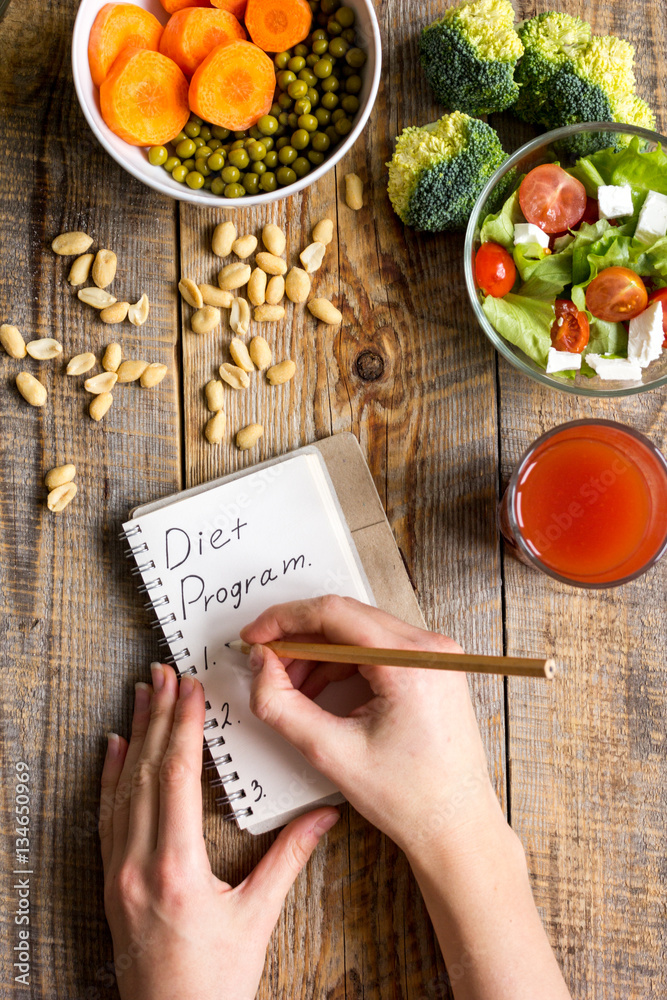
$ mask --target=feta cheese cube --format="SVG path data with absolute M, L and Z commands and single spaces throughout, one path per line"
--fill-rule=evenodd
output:
M 581 368 L 582 359 L 582 355 L 577 353 L 559 351 L 552 347 L 549 349 L 546 370 L 547 373 L 554 373 L 571 370 L 577 370 Z
M 542 230 L 537 225 L 529 223 L 516 223 L 514 231 L 514 245 L 536 243 L 543 248 L 548 248 L 549 244 L 549 235 Z
M 650 362 L 660 357 L 664 338 L 663 323 L 663 306 L 661 301 L 656 301 L 638 316 L 630 320 L 628 344 L 628 358 L 636 361 L 643 368 L 647 367 Z
M 599 377 L 603 380 L 634 381 L 640 381 L 642 376 L 641 368 L 635 360 L 616 358 L 606 358 L 598 354 L 589 353 L 585 356 L 585 360 L 596 372 Z
M 600 185 L 597 194 L 598 206 L 600 218 L 607 219 L 612 219 L 633 214 L 632 190 L 630 185 L 619 186 L 615 185 Z
M 635 234 L 635 238 L 646 244 L 651 244 L 667 234 L 667 196 L 654 191 L 650 190 L 647 195 L 640 213 Z

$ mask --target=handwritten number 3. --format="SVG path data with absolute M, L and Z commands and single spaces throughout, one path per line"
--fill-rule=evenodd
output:
M 258 782 L 257 780 L 252 780 L 251 787 L 253 790 L 257 790 L 258 793 L 254 801 L 257 802 L 261 799 L 263 792 L 262 786 Z

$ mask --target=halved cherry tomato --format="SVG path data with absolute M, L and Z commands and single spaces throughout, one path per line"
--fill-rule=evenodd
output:
M 586 291 L 586 307 L 596 317 L 605 321 L 618 322 L 631 319 L 639 315 L 647 306 L 648 294 L 642 278 L 628 268 L 614 266 L 605 269 L 591 282 Z
M 661 301 L 663 306 L 663 329 L 665 336 L 663 343 L 663 348 L 667 348 L 667 288 L 659 288 L 650 293 L 648 297 L 648 303 L 650 304 L 656 301 Z
M 502 297 L 510 291 L 516 279 L 516 267 L 512 256 L 504 247 L 490 241 L 482 244 L 477 252 L 475 260 L 475 273 L 477 284 L 485 294 L 495 297 Z
M 551 329 L 551 337 L 552 345 L 556 350 L 574 353 L 581 353 L 588 343 L 590 335 L 589 321 L 585 313 L 578 310 L 572 301 L 568 300 L 556 299 L 555 304 L 556 319 Z
M 519 200 L 522 211 L 527 221 L 539 226 L 546 233 L 561 233 L 577 225 L 584 215 L 587 205 L 587 196 L 583 184 L 556 164 L 542 164 L 529 172 L 523 180 L 519 189 Z

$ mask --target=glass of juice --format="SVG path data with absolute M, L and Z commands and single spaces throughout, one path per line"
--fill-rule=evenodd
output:
M 534 442 L 522 458 L 512 476 L 499 508 L 499 526 L 510 548 L 519 559 L 561 581 L 578 587 L 603 588 L 630 582 L 655 564 L 667 548 L 667 460 L 648 438 L 637 431 L 613 421 L 585 419 L 557 426 Z

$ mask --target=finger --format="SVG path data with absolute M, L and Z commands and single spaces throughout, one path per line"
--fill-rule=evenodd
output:
M 315 665 L 315 669 L 311 671 L 300 686 L 301 693 L 313 700 L 327 688 L 329 684 L 346 680 L 358 673 L 358 666 L 354 664 L 344 664 L 329 662 L 320 662 Z
M 333 827 L 340 817 L 339 811 L 330 807 L 325 807 L 299 817 L 283 829 L 266 854 L 247 878 L 233 892 L 257 912 L 258 919 L 266 923 L 267 932 L 273 927 L 279 916 L 286 896 L 298 875 L 306 864 L 322 836 Z
M 202 799 L 201 782 L 203 729 L 205 714 L 205 700 L 202 685 L 187 673 L 181 678 L 179 691 L 169 743 L 160 768 L 160 790 L 157 850 L 177 851 L 185 859 L 194 855 L 206 855 L 202 827 Z
M 141 858 L 154 851 L 157 844 L 159 809 L 159 773 L 163 758 L 169 742 L 178 690 L 176 675 L 172 667 L 154 662 L 151 666 L 153 685 L 150 720 L 141 751 L 132 776 L 126 852 Z
M 139 681 L 135 686 L 135 700 L 131 736 L 115 794 L 113 816 L 113 847 L 112 864 L 117 864 L 123 856 L 126 846 L 133 773 L 142 748 L 149 723 L 152 694 L 151 686 Z
M 113 849 L 113 820 L 115 796 L 128 746 L 127 742 L 116 733 L 107 733 L 107 747 L 101 779 L 101 789 L 98 828 L 104 872 L 106 876 L 109 870 Z

